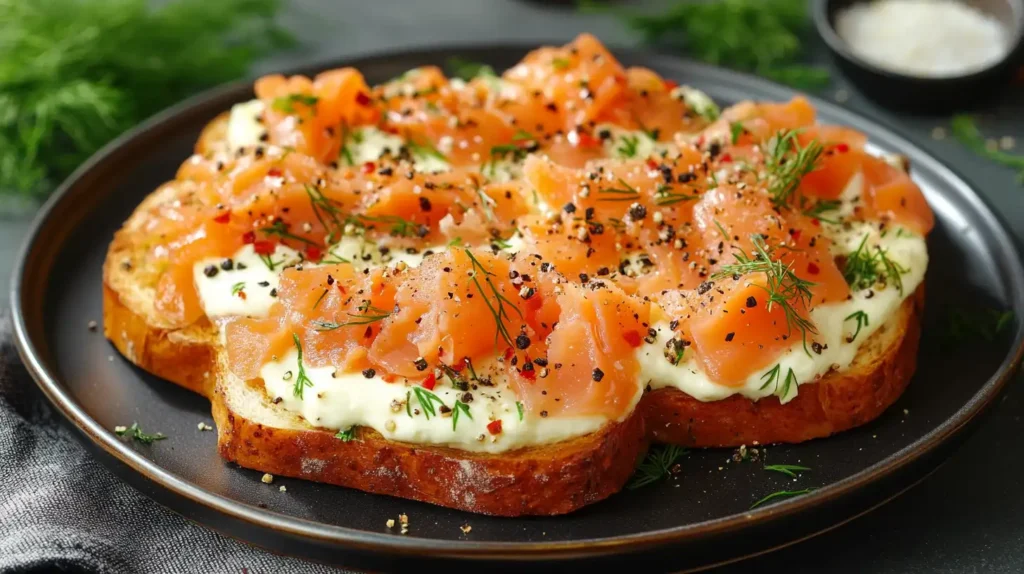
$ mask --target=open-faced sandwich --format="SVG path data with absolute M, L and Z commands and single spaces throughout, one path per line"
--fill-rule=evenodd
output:
M 841 126 L 817 125 L 813 108 L 800 96 L 784 103 L 742 102 L 721 111 L 706 95 L 641 68 L 624 69 L 594 37 L 585 34 L 564 47 L 540 47 L 500 76 L 484 66 L 468 81 L 446 78 L 438 67 L 419 68 L 371 89 L 354 68 L 327 71 L 314 78 L 267 76 L 255 82 L 256 97 L 211 122 L 175 178 L 149 195 L 114 237 L 105 266 L 105 334 L 130 362 L 211 399 L 222 458 L 248 468 L 494 515 L 560 514 L 604 498 L 620 490 L 652 441 L 699 448 L 806 441 L 871 421 L 898 398 L 914 371 L 932 213 L 900 162 L 868 154 L 864 135 Z

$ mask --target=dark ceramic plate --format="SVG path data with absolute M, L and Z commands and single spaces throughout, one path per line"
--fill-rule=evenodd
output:
M 866 512 L 924 478 L 946 458 L 1004 386 L 1021 359 L 1024 330 L 1017 321 L 1003 342 L 942 347 L 943 314 L 953 305 L 984 305 L 1015 309 L 1017 317 L 1024 315 L 1024 272 L 1019 255 L 999 218 L 956 174 L 890 130 L 824 102 L 814 101 L 823 121 L 843 123 L 865 131 L 878 148 L 906 153 L 939 221 L 930 242 L 931 264 L 927 279 L 928 299 L 919 371 L 902 399 L 874 423 L 830 439 L 767 449 L 770 463 L 800 464 L 814 469 L 796 481 L 763 470 L 760 463 L 730 463 L 730 450 L 694 451 L 683 460 L 684 473 L 670 481 L 623 493 L 571 515 L 553 518 L 501 519 L 462 513 L 429 505 L 296 480 L 280 479 L 270 486 L 260 483 L 261 473 L 226 464 L 217 456 L 215 433 L 197 431 L 197 422 L 211 420 L 206 400 L 135 369 L 119 356 L 101 334 L 87 330 L 89 320 L 101 320 L 101 267 L 110 237 L 141 199 L 176 172 L 204 124 L 233 103 L 252 97 L 248 82 L 217 89 L 166 112 L 108 147 L 73 176 L 40 214 L 16 270 L 12 299 L 18 347 L 41 388 L 104 462 L 127 481 L 185 516 L 280 553 L 375 570 L 436 566 L 460 557 L 490 568 L 515 569 L 589 564 L 628 565 L 641 558 L 674 569 L 694 568 L 750 556 L 816 534 Z M 620 51 L 623 63 L 647 66 L 672 79 L 700 87 L 724 104 L 744 98 L 788 99 L 792 92 L 758 79 L 677 60 Z M 371 82 L 380 82 L 416 65 L 441 64 L 453 54 L 505 68 L 518 60 L 529 46 L 412 51 L 347 62 L 363 70 Z M 120 441 L 109 429 L 136 421 L 171 438 L 148 446 Z M 750 510 L 752 503 L 775 490 L 817 487 L 811 494 Z M 403 536 L 387 531 L 385 521 L 401 513 L 410 516 L 410 532 Z M 473 526 L 469 535 L 459 529 L 464 523 Z

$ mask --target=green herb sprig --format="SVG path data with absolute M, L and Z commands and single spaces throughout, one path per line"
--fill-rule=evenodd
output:
M 150 115 L 206 87 L 244 76 L 255 59 L 294 43 L 294 39 L 273 21 L 282 3 L 278 0 L 182 0 L 154 3 L 144 0 L 36 0 L 0 2 L 0 109 L 0 194 L 31 200 L 48 195 L 52 187 L 107 142 Z
M 154 441 L 167 439 L 167 437 L 161 433 L 146 434 L 136 421 L 133 424 L 129 427 L 115 429 L 115 434 L 122 437 L 127 437 L 144 444 L 152 444 Z
M 989 160 L 1017 171 L 1017 181 L 1024 186 L 1024 155 L 1009 153 L 998 149 L 993 149 L 988 146 L 985 138 L 978 127 L 974 117 L 964 114 L 958 114 L 951 119 L 951 131 L 953 135 L 959 142 L 978 155 Z
M 637 467 L 627 486 L 627 489 L 634 490 L 662 480 L 671 474 L 672 468 L 681 457 L 687 453 L 687 448 L 675 445 L 656 445 L 651 447 L 643 461 Z

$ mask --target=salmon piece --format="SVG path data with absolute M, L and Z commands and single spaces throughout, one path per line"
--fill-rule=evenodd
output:
M 632 67 L 626 70 L 627 86 L 624 104 L 604 111 L 597 119 L 598 123 L 608 121 L 627 129 L 646 131 L 660 141 L 669 141 L 674 133 L 695 133 L 703 129 L 708 122 L 693 112 L 682 98 L 672 97 L 672 91 L 677 86 L 675 82 L 666 80 L 652 70 L 641 67 Z
M 802 333 L 789 325 L 782 306 L 774 304 L 769 311 L 767 303 L 766 277 L 756 274 L 742 277 L 735 281 L 728 279 L 717 283 L 712 297 L 705 297 L 702 305 L 695 305 L 687 326 L 697 360 L 703 370 L 714 381 L 727 386 L 742 386 L 750 375 L 771 365 L 782 351 L 801 339 Z M 797 312 L 806 316 L 807 309 L 792 301 Z
M 929 233 L 934 228 L 934 215 L 921 190 L 905 172 L 878 158 L 865 154 L 862 165 L 867 187 L 865 191 L 865 197 L 872 213 L 891 219 L 922 235 Z
M 499 336 L 498 327 L 514 339 L 524 326 L 521 310 L 514 304 L 519 295 L 508 279 L 508 261 L 481 249 L 473 252 L 480 266 L 475 265 L 467 249 L 455 248 L 433 255 L 410 273 L 409 277 L 398 287 L 395 299 L 398 311 L 383 321 L 380 334 L 369 349 L 369 359 L 392 373 L 408 377 L 424 376 L 415 366 L 416 359 L 421 357 L 430 364 L 441 362 L 452 365 L 465 358 L 476 359 L 500 352 L 509 346 L 503 336 Z M 503 313 L 499 323 L 496 314 Z M 488 331 L 495 329 L 493 337 Z
M 527 378 L 520 373 L 512 378 L 517 395 L 528 411 L 542 416 L 577 415 L 605 415 L 614 419 L 623 416 L 631 406 L 637 391 L 639 367 L 633 353 L 646 334 L 649 317 L 648 306 L 628 296 L 612 283 L 603 282 L 604 286 L 599 288 L 568 284 L 557 299 L 561 312 L 558 324 L 551 333 L 547 356 L 549 376 L 545 378 Z

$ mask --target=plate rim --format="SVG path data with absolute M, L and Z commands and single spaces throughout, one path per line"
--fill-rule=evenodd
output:
M 787 518 L 842 497 L 897 473 L 961 434 L 965 428 L 989 408 L 1024 361 L 1024 324 L 1019 325 L 1008 353 L 994 373 L 957 411 L 919 438 L 885 458 L 815 492 L 754 510 L 680 526 L 616 536 L 557 541 L 518 542 L 457 540 L 448 541 L 367 531 L 293 516 L 252 506 L 200 487 L 172 473 L 122 443 L 84 411 L 30 339 L 21 295 L 30 255 L 52 213 L 84 176 L 108 162 L 134 140 L 174 126 L 181 116 L 202 111 L 251 88 L 253 75 L 204 90 L 154 115 L 104 146 L 70 175 L 40 207 L 19 250 L 11 279 L 10 298 L 14 343 L 23 362 L 36 383 L 62 416 L 97 446 L 139 475 L 168 491 L 225 516 L 280 533 L 357 550 L 452 557 L 524 560 L 560 559 L 630 552 L 730 533 L 752 523 L 763 524 Z M 1024 311 L 1024 267 L 1017 244 L 1004 219 L 960 173 L 911 141 L 904 132 L 867 113 L 850 111 L 818 96 L 803 94 L 815 107 L 844 122 L 867 123 L 886 140 L 947 181 L 954 183 L 977 216 L 984 220 L 1010 267 L 999 269 L 1011 308 Z M 415 58 L 438 59 L 460 53 L 524 53 L 553 42 L 531 41 L 527 42 L 436 43 L 312 61 L 263 73 L 295 74 L 343 66 L 361 68 L 387 61 Z M 763 78 L 660 53 L 609 44 L 609 48 L 616 57 L 649 62 L 677 72 L 698 71 L 702 76 L 785 99 L 799 92 Z M 884 501 L 844 521 L 872 511 Z

